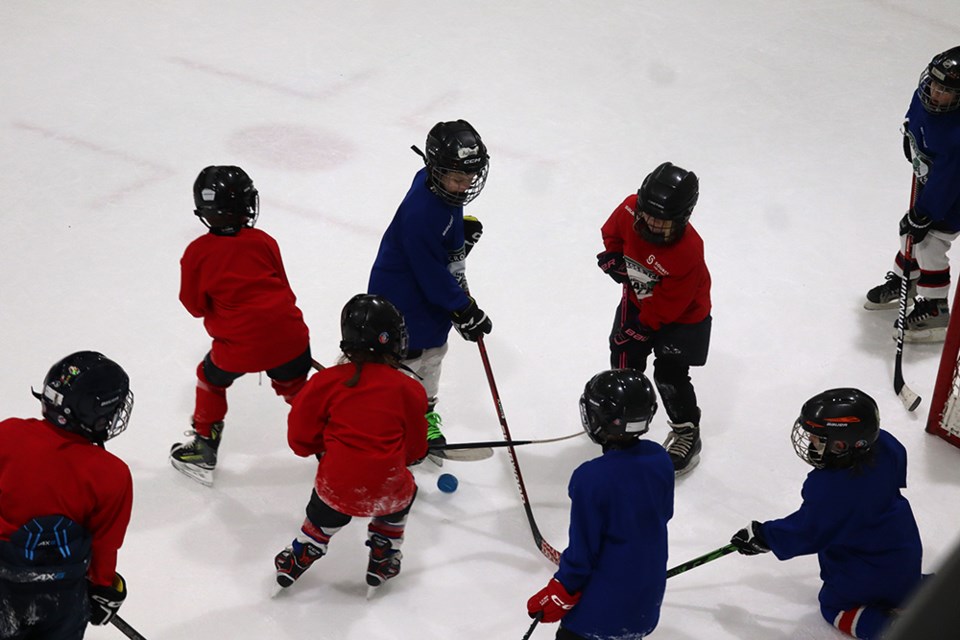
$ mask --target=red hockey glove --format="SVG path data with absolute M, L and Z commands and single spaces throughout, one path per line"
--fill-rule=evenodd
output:
M 126 583 L 120 574 L 116 573 L 111 586 L 93 585 L 88 585 L 88 593 L 90 608 L 90 623 L 94 625 L 106 625 L 116 615 L 127 594 Z
M 621 252 L 607 251 L 597 254 L 598 265 L 602 271 L 619 284 L 623 284 L 627 282 L 629 278 L 626 270 L 626 266 L 623 254 Z
M 771 551 L 762 534 L 761 525 L 758 521 L 752 521 L 749 526 L 738 531 L 731 539 L 731 544 L 735 546 L 738 552 L 743 555 L 756 555 Z
M 581 597 L 579 593 L 575 594 L 568 593 L 566 588 L 554 577 L 547 585 L 528 600 L 527 607 L 529 616 L 534 619 L 538 613 L 542 613 L 541 621 L 545 623 L 557 622 L 575 606 Z

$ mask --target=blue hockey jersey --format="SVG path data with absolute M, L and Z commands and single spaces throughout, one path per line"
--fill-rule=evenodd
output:
M 910 142 L 914 171 L 917 178 L 918 190 L 915 206 L 917 212 L 934 219 L 934 229 L 952 232 L 960 231 L 960 110 L 946 113 L 932 114 L 925 111 L 916 91 L 907 112 L 906 133 Z
M 906 486 L 906 450 L 898 440 L 886 431 L 880 430 L 873 459 L 858 469 L 815 469 L 808 474 L 801 491 L 803 502 L 796 512 L 784 518 L 762 523 L 762 534 L 773 553 L 781 560 L 807 554 L 818 554 L 823 584 L 818 598 L 822 606 L 845 611 L 865 604 L 892 609 L 902 605 L 907 595 L 920 582 L 922 548 L 918 528 L 908 501 L 901 494 L 900 489 Z
M 446 343 L 451 326 L 451 312 L 467 307 L 469 301 L 466 293 L 463 207 L 447 204 L 430 190 L 427 183 L 427 168 L 417 173 L 410 188 L 384 234 L 369 278 L 368 293 L 380 295 L 391 301 L 404 316 L 409 335 L 409 350 L 439 347 Z
M 657 626 L 666 583 L 667 543 L 667 524 L 673 515 L 674 487 L 674 468 L 668 454 L 659 444 L 641 439 L 628 449 L 613 449 L 580 465 L 572 474 L 568 490 L 572 505 L 568 546 L 562 554 L 559 569 L 554 575 L 569 592 L 583 594 L 578 603 L 561 621 L 561 626 L 589 640 L 633 640 L 651 632 Z

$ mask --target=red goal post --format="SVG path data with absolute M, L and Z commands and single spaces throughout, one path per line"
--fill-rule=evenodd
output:
M 960 286 L 954 294 L 953 309 L 947 331 L 927 421 L 926 431 L 940 437 L 954 445 L 960 447 L 960 306 Z

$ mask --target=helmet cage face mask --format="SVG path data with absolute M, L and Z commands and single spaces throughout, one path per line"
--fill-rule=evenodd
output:
M 446 203 L 457 206 L 463 206 L 473 201 L 480 193 L 485 186 L 489 165 L 485 164 L 479 172 L 468 173 L 455 169 L 450 169 L 435 165 L 429 166 L 429 183 L 432 191 Z
M 918 85 L 918 94 L 923 107 L 928 113 L 943 113 L 955 111 L 960 107 L 960 87 L 950 86 L 954 84 L 960 84 L 956 79 L 950 84 L 945 83 L 946 78 L 935 68 L 928 68 L 921 74 Z
M 683 235 L 690 217 L 699 197 L 699 178 L 693 173 L 665 161 L 645 178 L 637 194 L 636 211 L 634 215 L 634 229 L 645 239 L 653 244 L 667 245 L 678 241 Z

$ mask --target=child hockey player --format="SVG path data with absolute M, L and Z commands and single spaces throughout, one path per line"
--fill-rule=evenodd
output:
M 903 148 L 908 161 L 913 165 L 915 184 L 912 205 L 899 224 L 901 249 L 894 262 L 894 271 L 888 272 L 885 282 L 867 292 L 864 307 L 869 310 L 893 308 L 898 306 L 904 262 L 906 235 L 913 236 L 911 275 L 908 295 L 915 298 L 913 308 L 905 319 L 904 340 L 912 342 L 939 342 L 944 340 L 949 320 L 948 294 L 950 287 L 950 272 L 947 252 L 960 232 L 960 45 L 934 56 L 921 75 L 911 100 L 903 127 Z
M 127 594 L 126 583 L 116 571 L 117 552 L 122 545 L 131 516 L 133 488 L 131 475 L 126 463 L 104 449 L 104 443 L 126 429 L 134 402 L 125 370 L 98 352 L 85 351 L 71 354 L 51 367 L 36 398 L 41 401 L 44 420 L 11 418 L 0 422 L 0 639 L 81 639 L 88 624 L 105 625 L 115 616 Z
M 418 171 L 409 190 L 384 234 L 369 279 L 368 292 L 386 297 L 402 312 L 410 334 L 410 346 L 403 364 L 422 381 L 428 396 L 429 437 L 433 445 L 445 443 L 440 416 L 436 411 L 442 362 L 448 348 L 448 335 L 452 325 L 467 340 L 475 341 L 492 330 L 492 322 L 468 294 L 465 273 L 466 256 L 482 234 L 482 224 L 473 216 L 464 216 L 463 207 L 479 195 L 485 184 L 490 162 L 487 149 L 476 130 L 465 120 L 437 123 L 428 134 L 423 157 L 426 166 Z
M 620 369 L 598 373 L 588 382 L 580 400 L 581 422 L 589 437 L 603 448 L 603 455 L 580 465 L 573 473 L 568 490 L 571 501 L 569 544 L 561 557 L 559 569 L 549 583 L 526 603 L 530 617 L 542 616 L 543 623 L 561 621 L 556 640 L 633 640 L 651 633 L 657 625 L 666 584 L 667 523 L 673 516 L 674 470 L 668 454 L 659 444 L 641 439 L 657 409 L 655 393 L 649 380 L 638 370 Z
M 405 523 L 417 490 L 414 477 L 407 467 L 423 459 L 427 451 L 426 393 L 418 382 L 397 370 L 406 348 L 407 336 L 403 318 L 394 306 L 382 297 L 359 294 L 346 303 L 341 316 L 341 364 L 317 372 L 294 401 L 288 420 L 288 442 L 298 456 L 318 455 L 319 461 L 314 487 L 298 537 L 275 557 L 276 579 L 280 587 L 290 587 L 313 562 L 325 555 L 330 538 L 354 517 L 373 517 L 368 526 L 369 560 L 365 582 L 373 589 L 399 573 Z
M 859 389 L 843 388 L 825 391 L 805 402 L 791 432 L 796 455 L 815 468 L 808 475 L 801 490 L 803 501 L 799 509 L 785 518 L 763 522 L 754 521 L 734 535 L 731 542 L 741 554 L 752 555 L 772 551 L 779 560 L 817 553 L 823 582 L 819 595 L 821 613 L 825 619 L 846 634 L 865 640 L 874 640 L 921 579 L 921 541 L 911 507 L 899 490 L 906 486 L 906 451 L 896 437 L 881 429 L 876 401 Z
M 698 464 L 701 449 L 700 430 L 701 412 L 689 373 L 690 366 L 703 366 L 707 358 L 711 328 L 711 278 L 704 260 L 703 240 L 688 221 L 699 197 L 699 181 L 696 174 L 664 162 L 645 178 L 637 194 L 628 196 L 601 228 L 605 250 L 597 256 L 600 268 L 623 287 L 623 297 L 617 309 L 610 339 L 612 368 L 631 367 L 645 372 L 648 356 L 654 355 L 654 379 L 669 420 L 671 433 L 665 444 L 678 476 L 688 472 Z
M 193 241 L 187 248 L 181 260 L 180 302 L 194 317 L 203 318 L 205 328 L 213 340 L 212 348 L 197 368 L 196 398 L 189 441 L 172 445 L 170 459 L 176 469 L 207 486 L 212 485 L 227 407 L 226 392 L 235 380 L 246 373 L 266 371 L 275 392 L 289 403 L 305 383 L 311 366 L 308 331 L 287 278 L 277 243 L 271 236 L 254 227 L 259 213 L 259 197 L 251 179 L 241 168 L 233 166 L 209 166 L 201 171 L 194 185 L 195 213 L 210 231 Z

